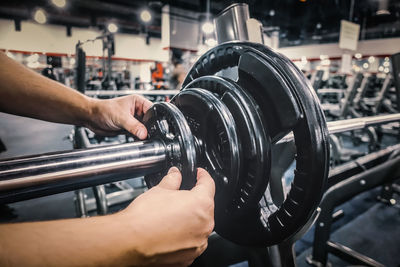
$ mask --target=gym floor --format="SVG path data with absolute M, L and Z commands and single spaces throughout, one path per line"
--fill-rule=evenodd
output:
M 400 266 L 400 258 L 399 254 L 400 248 L 400 198 L 396 199 L 398 204 L 391 206 L 378 202 L 376 198 L 379 193 L 379 187 L 357 196 L 340 207 L 344 212 L 344 216 L 334 223 L 332 229 L 331 240 L 343 244 L 388 266 Z M 7 150 L 0 154 L 0 159 L 4 158 L 55 151 L 72 149 L 72 144 L 68 139 L 72 126 L 51 123 L 0 113 L 0 137 Z M 0 222 L 11 222 L 34 221 L 75 217 L 74 192 L 68 192 L 60 194 L 12 204 L 7 206 L 0 206 Z M 299 266 L 309 266 L 304 259 L 311 254 L 311 249 L 313 237 L 313 228 L 295 245 Z M 349 265 L 335 257 L 330 255 L 329 259 L 333 266 L 344 266 Z M 240 266 L 247 266 L 247 264 L 240 264 Z

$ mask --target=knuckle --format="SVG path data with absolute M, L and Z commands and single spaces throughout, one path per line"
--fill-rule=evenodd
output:
M 194 260 L 189 260 L 191 261 L 187 261 L 181 264 L 180 266 L 186 267 L 191 265 L 192 264 Z
M 208 238 L 207 238 L 201 247 L 202 252 L 203 252 L 207 249 L 208 245 Z
M 206 198 L 205 202 L 205 206 L 208 210 L 212 210 L 213 212 L 214 208 L 214 204 L 215 206 L 214 199 L 210 197 L 209 197 L 207 198 Z
M 214 208 L 214 199 L 208 196 L 204 195 L 196 194 L 195 197 L 195 201 L 196 201 L 198 206 L 202 209 L 207 210 L 213 210 Z
M 208 239 L 207 239 L 198 247 L 197 248 L 195 254 L 196 259 L 199 256 L 207 249 L 208 245 Z
M 207 237 L 210 236 L 214 229 L 215 225 L 215 221 L 213 220 L 211 220 L 209 224 L 207 233 Z

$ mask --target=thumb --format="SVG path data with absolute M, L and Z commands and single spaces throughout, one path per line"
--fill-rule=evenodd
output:
M 142 140 L 146 138 L 147 136 L 147 130 L 145 126 L 135 118 L 134 117 L 129 115 L 126 120 L 122 123 L 123 128 L 139 138 L 140 139 Z
M 197 170 L 197 182 L 195 187 L 193 187 L 191 191 L 201 193 L 199 194 L 211 196 L 209 197 L 214 198 L 215 192 L 215 183 L 213 179 L 205 169 L 199 168 Z
M 158 185 L 159 186 L 165 189 L 178 190 L 179 190 L 181 184 L 182 178 L 181 174 L 178 168 L 174 167 L 171 167 L 168 172 L 167 174 L 161 181 Z

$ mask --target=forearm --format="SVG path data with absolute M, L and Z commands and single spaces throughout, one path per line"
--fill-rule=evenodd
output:
M 141 265 L 141 258 L 137 252 L 134 243 L 135 237 L 133 228 L 131 226 L 123 225 L 118 218 L 118 214 L 106 216 L 81 219 L 76 219 L 42 222 L 8 224 L 0 225 L 0 266 L 128 266 Z
M 0 111 L 17 115 L 25 116 L 55 122 L 79 125 L 84 125 L 91 116 L 92 108 L 92 100 L 80 93 L 59 83 L 49 79 L 27 68 L 7 57 L 4 53 L 0 52 Z

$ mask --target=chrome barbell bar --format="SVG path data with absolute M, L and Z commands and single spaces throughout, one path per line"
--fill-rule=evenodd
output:
M 90 96 L 119 96 L 135 94 L 139 95 L 156 96 L 173 96 L 180 92 L 178 91 L 180 90 L 133 90 L 129 89 L 131 90 L 114 90 L 116 91 L 110 90 L 87 90 L 85 91 L 85 95 Z
M 131 143 L 78 150 L 65 151 L 5 160 L 0 161 L 0 203 L 8 203 L 83 188 L 96 185 L 103 184 L 159 172 L 166 168 L 167 164 L 166 147 L 161 141 L 155 140 L 150 141 L 140 141 Z
M 363 129 L 369 126 L 375 126 L 400 121 L 400 113 L 395 113 L 397 114 L 381 115 L 373 116 L 358 118 L 343 120 L 333 121 L 327 122 L 327 126 L 329 134 L 333 134 L 350 131 Z M 294 138 L 293 133 L 289 133 L 277 142 L 278 143 L 291 142 Z

